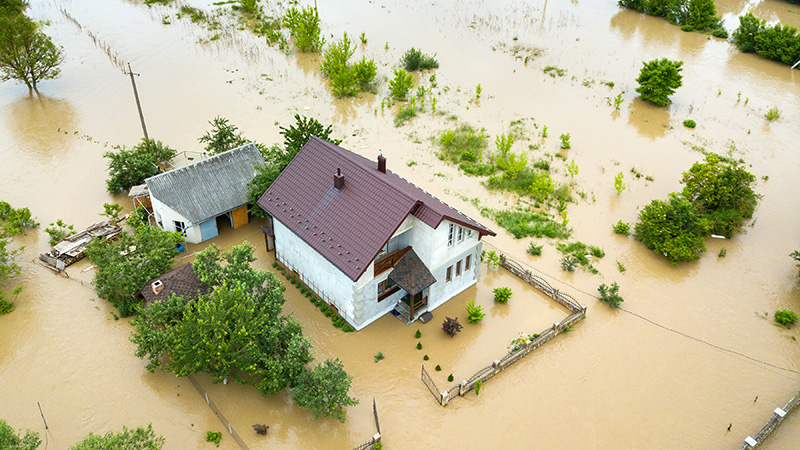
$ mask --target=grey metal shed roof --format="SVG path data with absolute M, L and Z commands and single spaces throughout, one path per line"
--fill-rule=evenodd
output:
M 245 145 L 202 160 L 155 176 L 145 180 L 151 196 L 168 206 L 193 223 L 199 223 L 246 204 L 248 191 L 247 184 L 256 174 L 255 165 L 264 165 L 264 160 L 253 142 Z

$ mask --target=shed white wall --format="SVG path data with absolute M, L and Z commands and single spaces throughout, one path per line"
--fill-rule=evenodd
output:
M 196 244 L 202 242 L 202 238 L 199 224 L 194 224 L 165 204 L 160 201 L 155 197 L 151 196 L 152 206 L 157 218 L 162 224 L 162 228 L 166 231 L 173 232 L 177 231 L 175 227 L 174 221 L 179 221 L 184 223 L 186 227 L 185 232 L 186 242 Z

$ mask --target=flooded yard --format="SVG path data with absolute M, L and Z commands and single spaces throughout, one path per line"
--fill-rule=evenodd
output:
M 485 241 L 521 261 L 588 307 L 586 319 L 487 382 L 480 392 L 439 407 L 419 378 L 423 362 L 443 389 L 451 372 L 458 382 L 503 355 L 511 338 L 541 331 L 567 315 L 566 310 L 503 271 L 482 266 L 480 282 L 435 311 L 432 323 L 407 326 L 389 314 L 357 333 L 342 333 L 290 284 L 284 309 L 302 321 L 317 361 L 338 356 L 354 379 L 351 393 L 361 404 L 348 409 L 347 423 L 319 419 L 294 405 L 286 392 L 265 399 L 253 388 L 196 377 L 251 448 L 351 448 L 373 435 L 372 398 L 376 398 L 385 448 L 530 448 L 682 448 L 737 448 L 800 388 L 800 328 L 781 328 L 770 320 L 776 308 L 800 311 L 800 289 L 791 252 L 800 249 L 800 152 L 800 72 L 737 49 L 725 40 L 685 32 L 665 21 L 605 2 L 438 1 L 431 3 L 335 1 L 318 5 L 326 40 L 365 33 L 368 43 L 359 45 L 355 57 L 374 58 L 378 66 L 378 93 L 336 100 L 318 70 L 319 55 L 281 52 L 247 31 L 228 24 L 218 33 L 177 15 L 180 7 L 129 0 L 97 1 L 52 0 L 32 3 L 27 14 L 50 24 L 45 29 L 67 54 L 61 77 L 40 84 L 41 94 L 30 96 L 24 84 L 0 83 L 0 198 L 17 207 L 29 207 L 42 225 L 13 242 L 26 248 L 20 256 L 22 293 L 12 314 L 0 316 L 0 416 L 16 427 L 44 431 L 36 402 L 40 402 L 48 422 L 50 448 L 65 449 L 85 435 L 150 423 L 166 440 L 165 449 L 206 448 L 205 432 L 223 427 L 188 380 L 163 372 L 149 373 L 133 354 L 129 319 L 116 319 L 114 307 L 94 294 L 89 261 L 70 266 L 67 280 L 32 262 L 48 248 L 44 227 L 60 218 L 81 228 L 98 221 L 103 203 L 115 201 L 130 209 L 130 198 L 105 192 L 106 161 L 101 155 L 115 144 L 134 145 L 142 136 L 130 81 L 115 61 L 131 62 L 150 135 L 183 152 L 202 152 L 198 139 L 215 116 L 226 117 L 249 138 L 269 144 L 283 142 L 278 127 L 291 125 L 295 112 L 331 124 L 343 146 L 373 160 L 382 151 L 388 168 L 499 233 Z M 480 181 L 439 160 L 431 138 L 464 122 L 487 131 L 491 143 L 521 118 L 525 131 L 513 149 L 528 152 L 531 160 L 558 153 L 558 135 L 570 132 L 572 144 L 565 161 L 552 159 L 554 177 L 565 182 L 570 159 L 578 165 L 574 202 L 566 206 L 573 239 L 603 247 L 607 256 L 593 263 L 601 274 L 562 272 L 555 240 L 534 239 L 545 247 L 539 258 L 525 253 L 531 238 L 518 240 L 480 213 L 480 207 L 510 208 L 516 197 L 488 191 Z M 710 239 L 700 260 L 673 266 L 635 240 L 612 233 L 611 225 L 619 220 L 634 223 L 642 206 L 680 188 L 681 173 L 703 157 L 693 146 L 746 160 L 761 201 L 745 231 L 728 240 Z M 394 109 L 383 108 L 387 81 L 403 53 L 412 46 L 437 56 L 435 113 L 430 108 L 402 127 L 394 127 Z M 665 109 L 638 100 L 635 80 L 643 61 L 661 57 L 684 60 L 684 82 Z M 792 26 L 800 26 L 800 6 L 778 1 L 716 1 L 730 32 L 745 11 Z M 246 240 L 256 246 L 259 267 L 272 267 L 257 220 L 238 230 L 223 229 L 212 241 L 226 248 Z M 794 448 L 800 437 L 796 412 L 762 446 L 768 449 Z M 626 311 L 612 310 L 595 299 L 598 284 L 618 282 Z M 474 298 L 488 314 L 481 325 L 466 324 L 465 303 Z M 439 329 L 445 316 L 459 316 L 464 331 L 452 339 Z M 493 303 L 491 289 L 510 285 L 515 294 L 508 306 Z M 623 171 L 628 189 L 618 195 L 612 182 Z M 250 431 L 255 422 L 271 426 L 266 439 Z M 186 3 L 209 11 L 230 8 L 194 0 Z M 224 432 L 220 449 L 240 448 Z M 775 122 L 763 117 L 773 106 L 782 112 Z M 564 77 L 543 72 L 547 65 L 564 69 Z M 431 88 L 430 72 L 415 80 Z M 687 118 L 698 122 L 693 131 L 680 124 Z M 620 93 L 623 101 L 618 111 L 610 103 Z M 178 155 L 180 165 L 196 154 Z M 190 245 L 186 256 L 206 245 Z M 378 350 L 387 358 L 374 363 Z M 545 124 L 551 136 L 539 136 Z

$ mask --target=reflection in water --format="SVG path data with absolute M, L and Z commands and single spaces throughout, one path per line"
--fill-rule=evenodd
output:
M 630 113 L 628 117 L 628 123 L 634 126 L 640 134 L 651 139 L 663 137 L 669 127 L 670 119 L 669 107 L 658 107 L 637 97 L 631 102 Z
M 69 100 L 59 99 L 33 94 L 28 96 L 23 96 L 7 107 L 8 113 L 1 114 L 6 120 L 11 135 L 18 146 L 26 149 L 27 152 L 43 157 L 61 156 L 63 149 L 68 148 L 67 142 L 69 138 L 66 134 L 74 132 L 78 127 L 74 109 Z

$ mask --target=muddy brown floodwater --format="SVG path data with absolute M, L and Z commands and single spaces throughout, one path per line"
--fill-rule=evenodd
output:
M 204 432 L 223 428 L 188 381 L 162 372 L 150 374 L 133 354 L 128 320 L 115 320 L 113 307 L 93 294 L 88 261 L 70 268 L 71 279 L 59 278 L 31 261 L 47 247 L 46 225 L 60 218 L 81 228 L 96 221 L 105 201 L 130 205 L 127 196 L 111 197 L 104 191 L 106 145 L 135 143 L 141 134 L 129 81 L 114 61 L 132 62 L 150 134 L 182 151 L 201 151 L 197 139 L 216 115 L 227 117 L 250 138 L 267 143 L 280 142 L 279 125 L 290 125 L 296 112 L 332 123 L 344 146 L 373 159 L 381 149 L 395 171 L 473 217 L 480 218 L 478 206 L 511 206 L 515 197 L 487 192 L 476 178 L 465 177 L 436 159 L 430 137 L 462 120 L 495 135 L 508 131 L 512 121 L 523 119 L 527 137 L 514 146 L 536 158 L 557 152 L 559 134 L 573 137 L 567 157 L 579 166 L 575 192 L 585 194 L 567 208 L 574 239 L 604 247 L 607 255 L 596 264 L 602 275 L 560 272 L 555 243 L 545 239 L 544 255 L 535 259 L 524 252 L 531 239 L 517 241 L 484 218 L 500 235 L 486 241 L 536 268 L 589 307 L 586 320 L 485 384 L 481 392 L 439 407 L 418 378 L 424 352 L 445 370 L 433 373 L 440 388 L 451 371 L 459 381 L 502 354 L 512 337 L 541 330 L 567 313 L 504 274 L 483 268 L 482 281 L 435 312 L 435 321 L 421 326 L 423 349 L 415 350 L 414 330 L 388 315 L 359 333 L 342 334 L 293 289 L 288 289 L 286 308 L 304 323 L 318 360 L 339 355 L 354 378 L 352 392 L 362 403 L 348 410 L 347 424 L 319 419 L 294 406 L 286 393 L 264 399 L 254 389 L 199 380 L 251 448 L 350 448 L 373 435 L 371 399 L 377 399 L 385 448 L 403 449 L 566 448 L 737 448 L 800 388 L 798 329 L 781 329 L 764 315 L 779 309 L 800 310 L 800 291 L 790 251 L 800 248 L 800 102 L 800 72 L 735 49 L 730 43 L 698 33 L 686 33 L 662 20 L 622 9 L 612 1 L 319 1 L 323 30 L 329 42 L 345 32 L 369 38 L 357 51 L 379 63 L 379 94 L 335 100 L 317 71 L 318 55 L 285 54 L 234 26 L 213 32 L 176 15 L 179 8 L 127 0 L 33 1 L 28 14 L 49 24 L 45 29 L 67 53 L 61 78 L 43 83 L 38 97 L 11 81 L 0 85 L 0 199 L 31 209 L 43 226 L 14 241 L 25 248 L 19 282 L 25 287 L 14 313 L 0 317 L 0 414 L 14 426 L 43 431 L 36 402 L 40 401 L 49 425 L 48 448 L 64 449 L 88 433 L 150 423 L 166 440 L 165 449 L 208 448 Z M 620 219 L 633 223 L 641 206 L 680 188 L 680 173 L 702 157 L 694 146 L 744 159 L 758 179 L 756 191 L 762 196 L 752 224 L 731 240 L 711 240 L 700 260 L 674 267 L 636 241 L 611 233 L 610 225 Z M 403 52 L 413 46 L 437 55 L 437 113 L 427 112 L 396 129 L 391 112 L 381 107 L 387 79 Z M 635 80 L 642 61 L 662 57 L 684 60 L 684 82 L 668 108 L 656 108 L 636 99 Z M 730 32 L 745 11 L 789 25 L 800 26 L 800 7 L 779 1 L 716 1 Z M 616 280 L 620 285 L 625 308 L 666 327 L 740 354 L 726 352 L 619 311 L 612 311 L 585 293 Z M 450 340 L 437 329 L 444 315 L 464 317 L 464 304 L 473 297 L 488 311 L 487 319 Z M 227 247 L 247 240 L 257 245 L 260 266 L 271 264 L 256 222 L 241 230 L 225 230 L 212 241 Z M 768 449 L 798 448 L 800 433 L 797 412 L 762 446 Z M 493 305 L 491 288 L 510 284 L 516 293 L 509 306 Z M 269 437 L 259 438 L 249 430 L 253 422 L 271 425 Z M 620 196 L 613 189 L 614 174 L 622 171 L 628 187 Z M 772 106 L 781 109 L 781 119 L 768 123 L 763 114 Z M 554 159 L 555 178 L 567 180 L 565 164 Z M 548 65 L 566 70 L 564 77 L 552 77 L 542 71 Z M 232 438 L 224 437 L 220 449 L 238 449 Z M 208 1 L 191 0 L 191 5 L 215 11 Z M 624 102 L 618 112 L 609 103 L 620 93 Z M 688 117 L 698 122 L 694 131 L 680 125 Z M 387 358 L 376 365 L 371 357 L 380 350 Z M 476 85 L 483 87 L 480 101 L 474 101 Z M 428 88 L 428 74 L 416 79 Z M 547 124 L 549 138 L 537 135 Z

